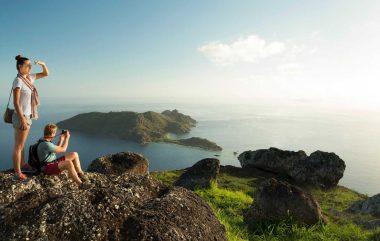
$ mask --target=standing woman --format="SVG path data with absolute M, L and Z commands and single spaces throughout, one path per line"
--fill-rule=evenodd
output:
M 16 67 L 18 71 L 17 77 L 13 80 L 13 100 L 15 111 L 12 117 L 12 121 L 15 132 L 15 143 L 12 157 L 15 174 L 15 178 L 22 181 L 27 179 L 26 175 L 22 173 L 21 168 L 30 168 L 24 161 L 24 147 L 33 120 L 38 118 L 37 108 L 39 101 L 37 90 L 34 86 L 34 80 L 48 76 L 48 70 L 44 62 L 40 61 L 36 61 L 35 64 L 42 65 L 43 73 L 31 74 L 31 69 L 32 65 L 29 59 L 20 55 L 15 57 L 17 62 Z

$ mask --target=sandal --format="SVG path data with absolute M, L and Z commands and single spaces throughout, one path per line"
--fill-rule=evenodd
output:
M 20 176 L 16 175 L 15 174 L 12 178 L 13 181 L 18 182 L 26 183 L 30 181 L 30 178 L 25 177 L 27 178 L 20 178 Z

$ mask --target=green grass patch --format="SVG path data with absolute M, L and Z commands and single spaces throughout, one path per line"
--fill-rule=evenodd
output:
M 255 185 L 254 184 L 256 180 L 256 178 L 251 178 L 231 176 L 231 175 L 225 173 L 221 173 L 218 178 L 218 186 L 222 188 L 226 188 L 229 190 L 240 191 L 252 197 L 256 189 Z
M 229 240 L 247 240 L 248 235 L 248 231 L 243 222 L 243 211 L 249 207 L 253 200 L 250 196 L 243 192 L 239 191 L 230 190 L 223 188 L 218 188 L 214 183 L 210 188 L 206 189 L 198 189 L 194 191 L 203 199 L 207 201 L 214 211 L 217 217 L 220 221 L 226 228 L 227 234 Z
M 367 198 L 367 196 L 354 191 L 342 186 L 338 186 L 330 190 L 322 190 L 315 188 L 309 188 L 308 193 L 309 191 L 320 204 L 323 210 L 327 210 L 333 208 L 339 211 L 343 211 L 350 207 L 352 203 L 359 200 L 363 200 Z
M 291 241 L 295 240 L 310 241 L 380 241 L 380 227 L 376 230 L 364 230 L 353 221 L 373 219 L 373 217 L 363 215 L 351 214 L 345 211 L 353 202 L 366 198 L 367 196 L 341 186 L 325 191 L 315 188 L 305 188 L 305 190 L 313 195 L 319 203 L 324 213 L 329 219 L 328 225 L 320 223 L 310 227 L 299 225 L 290 218 L 276 222 L 257 223 L 248 228 L 244 222 L 243 215 L 253 202 L 253 196 L 259 182 L 257 178 L 253 177 L 239 177 L 231 175 L 227 173 L 220 173 L 218 180 L 218 184 L 213 183 L 210 188 L 201 188 L 194 190 L 197 194 L 210 205 L 219 221 L 225 226 L 228 240 L 233 241 L 240 241 L 244 240 L 249 241 L 263 240 L 268 241 Z M 175 180 L 181 175 L 183 171 L 177 170 L 178 171 L 158 172 L 151 173 L 155 178 L 171 186 Z
M 149 174 L 155 178 L 155 179 L 160 181 L 166 184 L 167 185 L 171 186 L 175 181 L 181 175 L 183 171 L 181 170 L 177 170 L 173 171 L 157 172 L 152 172 Z

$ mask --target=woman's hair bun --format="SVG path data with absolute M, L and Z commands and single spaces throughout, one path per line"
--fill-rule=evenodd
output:
M 15 58 L 15 60 L 18 60 L 23 57 L 21 55 L 17 55 Z

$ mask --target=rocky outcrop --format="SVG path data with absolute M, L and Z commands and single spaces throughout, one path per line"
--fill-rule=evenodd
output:
M 242 153 L 238 156 L 238 160 L 239 160 L 242 167 L 251 166 L 272 172 L 279 173 L 287 174 L 288 170 L 298 163 L 301 159 L 306 159 L 307 155 L 304 151 L 297 151 L 299 152 L 281 150 L 277 148 L 272 147 L 268 149 L 261 149 L 254 151 L 246 151 Z
M 125 173 L 119 176 L 94 173 L 86 173 L 89 185 L 86 189 L 80 189 L 63 174 L 56 176 L 41 175 L 30 177 L 30 181 L 26 183 L 12 181 L 13 173 L 0 173 L 0 240 L 153 240 L 227 240 L 224 227 L 217 219 L 209 206 L 191 191 L 178 187 L 170 188 L 155 180 L 149 175 L 136 175 L 129 173 Z
M 338 182 L 343 176 L 345 169 L 345 163 L 339 156 L 334 153 L 330 153 L 321 151 L 315 151 L 308 157 L 304 160 L 300 160 L 299 163 L 288 170 L 288 175 L 298 183 L 305 183 L 310 184 L 324 188 L 331 188 L 337 186 Z
M 124 173 L 144 174 L 148 174 L 149 165 L 148 162 L 141 154 L 132 152 L 119 152 L 121 153 L 112 154 L 100 157 L 91 162 L 88 168 L 88 172 L 95 172 L 105 174 L 109 174 L 120 175 Z
M 189 189 L 193 189 L 197 187 L 205 188 L 211 186 L 211 182 L 217 182 L 217 177 L 219 173 L 220 163 L 218 159 L 212 158 L 207 158 L 199 161 L 191 167 L 186 170 L 178 179 L 173 185 L 178 186 L 184 187 Z
M 227 240 L 224 234 L 224 229 L 215 218 L 210 207 L 194 193 L 180 187 L 174 187 L 162 196 L 153 201 L 143 209 L 139 210 L 133 215 L 129 217 L 126 223 L 126 227 L 134 227 L 125 229 L 126 237 L 130 237 L 130 240 L 159 240 L 176 241 L 180 240 L 184 241 L 191 240 Z M 190 217 L 196 217 L 196 219 L 188 218 Z
M 335 153 L 331 153 L 319 151 L 314 152 L 308 157 L 304 151 L 286 151 L 271 147 L 268 149 L 262 149 L 254 151 L 246 151 L 240 154 L 238 158 L 243 168 L 248 166 L 257 168 L 275 173 L 285 174 L 291 178 L 297 183 L 302 184 L 309 184 L 324 188 L 328 188 L 335 187 L 343 176 L 345 168 L 345 164 L 343 160 L 338 157 Z
M 352 212 L 368 214 L 370 214 L 377 217 L 380 217 L 380 193 L 368 198 L 365 200 L 358 201 L 352 204 L 350 208 L 348 210 Z
M 322 214 L 321 209 L 318 203 L 311 195 L 306 193 L 298 187 L 283 181 L 279 181 L 273 178 L 264 181 L 258 189 L 255 195 L 254 201 L 248 211 L 245 213 L 244 218 L 245 223 L 249 226 L 254 226 L 255 223 L 269 221 L 278 221 L 286 219 L 291 216 L 293 220 L 301 224 L 312 225 L 318 223 L 320 220 L 324 222 L 327 221 Z

